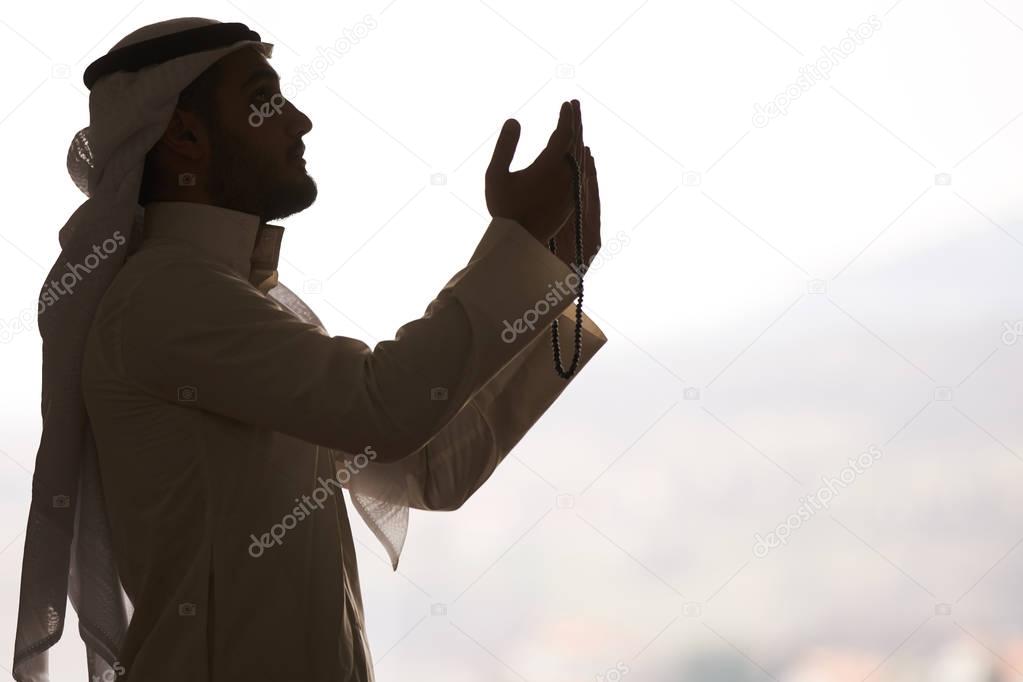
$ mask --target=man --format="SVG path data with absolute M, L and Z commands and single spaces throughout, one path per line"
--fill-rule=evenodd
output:
M 519 131 L 513 120 L 502 128 L 487 175 L 486 194 L 493 218 L 467 266 L 453 276 L 423 314 L 372 349 L 357 339 L 328 335 L 308 308 L 276 279 L 283 228 L 268 223 L 312 205 L 317 190 L 301 156 L 311 121 L 283 96 L 258 34 L 207 20 L 187 19 L 143 27 L 85 72 L 94 93 L 125 75 L 133 91 L 155 67 L 205 55 L 215 60 L 187 81 L 141 169 L 125 171 L 121 186 L 134 186 L 144 216 L 129 255 L 104 288 L 82 349 L 81 382 L 116 575 L 133 608 L 126 633 L 104 632 L 88 587 L 72 593 L 90 649 L 90 672 L 101 669 L 129 682 L 302 680 L 308 682 L 373 679 L 356 559 L 342 487 L 388 551 L 395 569 L 405 536 L 407 509 L 456 510 L 473 494 L 568 384 L 554 371 L 549 329 L 556 319 L 564 330 L 576 325 L 572 301 L 580 286 L 574 266 L 572 157 L 584 166 L 584 264 L 591 262 L 600 246 L 596 173 L 583 133 L 578 102 L 565 103 L 549 145 L 529 169 L 509 173 Z M 54 638 L 27 645 L 29 544 L 27 539 L 15 677 L 42 680 L 34 659 Z M 581 317 L 582 368 L 607 339 L 588 317 Z M 93 167 L 87 187 L 103 187 L 103 176 Z M 89 508 L 85 493 L 76 505 L 80 518 Z M 76 294 L 59 305 L 82 305 Z M 545 244 L 557 235 L 557 256 Z M 75 555 L 71 569 L 90 562 Z

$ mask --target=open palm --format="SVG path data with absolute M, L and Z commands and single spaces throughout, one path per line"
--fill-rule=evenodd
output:
M 580 104 L 576 99 L 562 104 L 557 127 L 550 137 L 547 145 L 528 167 L 512 173 L 509 169 L 521 132 L 519 123 L 514 119 L 508 119 L 500 132 L 486 176 L 485 192 L 488 209 L 492 216 L 508 218 L 517 221 L 545 245 L 566 222 L 575 209 L 575 167 L 572 158 L 579 160 L 585 175 L 584 150 Z

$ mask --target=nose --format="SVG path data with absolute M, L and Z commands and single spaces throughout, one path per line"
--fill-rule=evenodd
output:
M 289 118 L 289 132 L 297 136 L 303 135 L 309 132 L 313 127 L 310 119 L 289 100 L 289 107 L 291 110 Z

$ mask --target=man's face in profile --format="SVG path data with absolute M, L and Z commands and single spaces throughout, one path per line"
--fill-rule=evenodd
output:
M 302 211 L 314 202 L 317 194 L 316 183 L 306 172 L 301 137 L 312 128 L 311 121 L 281 95 L 278 76 L 266 59 L 254 49 L 244 48 L 229 54 L 219 61 L 219 83 L 214 94 L 215 119 L 210 133 L 209 194 L 214 204 L 259 215 L 268 222 Z

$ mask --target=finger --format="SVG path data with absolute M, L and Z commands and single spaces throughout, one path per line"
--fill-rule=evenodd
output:
M 595 162 L 588 146 L 587 149 L 587 158 L 588 174 L 589 178 L 587 187 L 588 191 L 587 209 L 590 213 L 599 229 L 600 213 L 600 204 L 599 187 Z
M 589 146 L 583 146 L 583 156 L 580 165 L 580 169 L 582 174 L 584 191 L 588 191 L 593 166 L 591 152 Z
M 584 150 L 583 125 L 581 111 L 581 103 L 578 99 L 572 101 L 574 115 L 576 138 L 576 158 L 580 160 L 581 166 L 584 158 Z
M 499 134 L 490 163 L 487 170 L 488 174 L 494 172 L 508 172 L 515 153 L 520 136 L 521 128 L 517 120 L 513 118 L 505 122 Z
M 560 151 L 564 152 L 569 150 L 571 145 L 576 138 L 576 124 L 573 110 L 570 102 L 563 102 L 560 111 L 558 128 L 555 132 L 555 140 Z
M 595 197 L 593 197 L 599 201 L 599 195 L 597 177 L 597 173 L 594 159 L 590 148 L 586 145 L 586 165 L 588 182 L 588 186 L 592 187 Z

